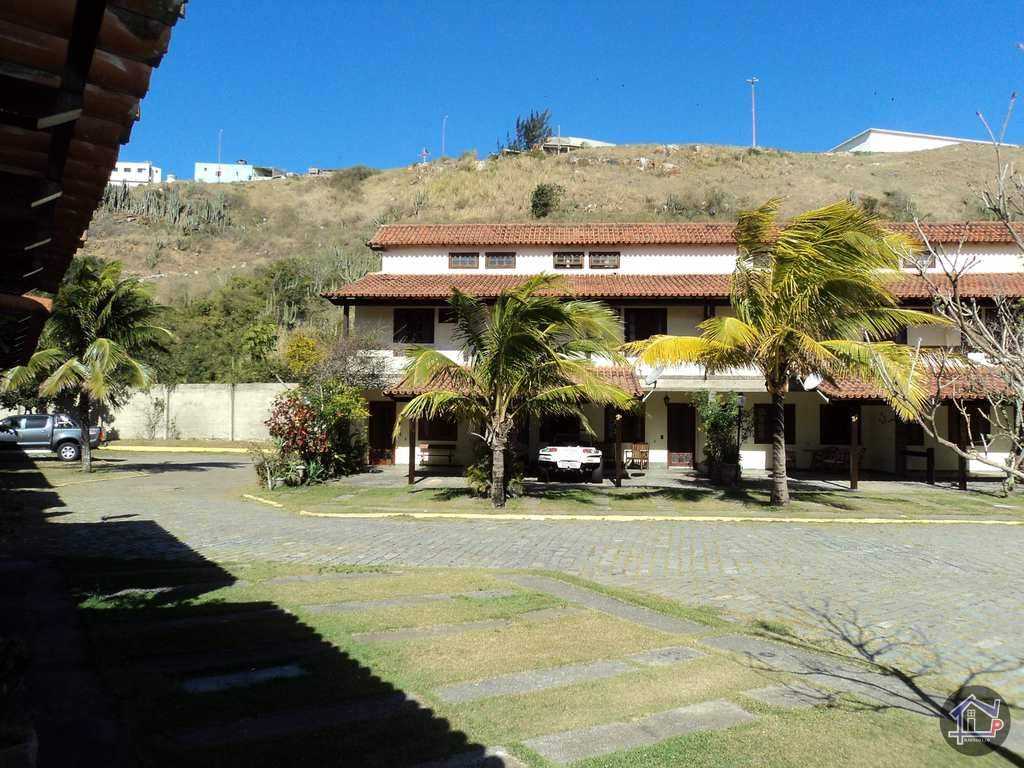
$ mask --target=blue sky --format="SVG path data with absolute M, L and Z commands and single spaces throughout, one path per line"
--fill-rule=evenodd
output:
M 623 143 L 650 142 L 747 144 L 750 140 L 749 76 L 758 75 L 758 140 L 763 145 L 801 151 L 824 150 L 868 126 L 983 138 L 976 109 L 1000 123 L 1011 92 L 1024 85 L 1024 56 L 1014 45 L 1024 38 L 1024 7 L 1017 1 L 965 3 L 953 0 L 832 2 L 567 2 L 535 3 L 305 0 L 192 0 L 174 32 L 170 52 L 154 75 L 130 144 L 121 151 L 122 160 L 152 160 L 183 178 L 192 178 L 193 162 L 215 160 L 218 129 L 224 129 L 223 158 L 303 170 L 308 166 L 336 167 L 362 163 L 386 168 L 414 162 L 423 146 L 438 156 L 442 117 L 447 113 L 447 155 L 474 148 L 482 154 L 491 151 L 521 113 L 549 107 L 562 132 Z M 1024 113 L 1012 122 L 1007 140 L 1024 144 Z

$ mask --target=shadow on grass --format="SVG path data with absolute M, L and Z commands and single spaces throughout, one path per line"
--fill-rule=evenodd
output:
M 40 743 L 38 766 L 157 766 L 415 766 L 457 755 L 477 755 L 474 765 L 502 766 L 502 758 L 483 758 L 484 751 L 446 721 L 273 602 L 231 599 L 236 578 L 151 521 L 63 524 L 47 522 L 44 513 L 63 504 L 57 492 L 32 489 L 15 492 L 21 513 L 5 536 L 3 550 L 20 553 L 18 560 L 0 558 L 0 634 L 21 636 L 25 648 L 35 652 L 28 675 L 28 700 L 20 710 L 33 712 Z

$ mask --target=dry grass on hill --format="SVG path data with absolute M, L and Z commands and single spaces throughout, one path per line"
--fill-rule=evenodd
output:
M 382 171 L 365 178 L 349 173 L 231 185 L 227 188 L 195 186 L 192 194 L 226 195 L 232 222 L 224 231 L 188 234 L 143 218 L 100 210 L 93 221 L 85 253 L 124 260 L 130 271 L 156 282 L 163 297 L 186 285 L 194 295 L 258 264 L 290 256 L 351 261 L 354 272 L 373 267 L 375 256 L 363 245 L 381 222 L 530 221 L 530 196 L 537 183 L 559 184 L 566 191 L 553 220 L 610 221 L 732 220 L 738 211 L 776 195 L 784 197 L 783 213 L 788 215 L 848 196 L 874 206 L 887 218 L 907 218 L 914 212 L 931 221 L 982 218 L 974 190 L 986 184 L 995 174 L 993 150 L 984 146 L 961 146 L 916 153 L 875 155 L 812 154 L 701 145 L 635 146 L 583 150 L 555 157 L 518 156 L 483 161 L 471 156 Z M 1012 150 L 1010 159 L 1024 160 L 1024 151 Z

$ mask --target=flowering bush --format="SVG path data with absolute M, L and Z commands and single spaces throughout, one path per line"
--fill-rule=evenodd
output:
M 291 482 L 319 482 L 326 479 L 359 471 L 363 467 L 366 443 L 360 429 L 355 428 L 368 414 L 367 403 L 357 388 L 332 382 L 304 385 L 282 393 L 275 399 L 270 416 L 266 423 L 271 436 L 276 441 L 278 457 L 297 457 L 304 469 L 299 474 L 292 469 L 288 472 Z M 281 466 L 280 462 L 265 462 L 261 479 L 271 484 L 264 476 L 267 466 Z

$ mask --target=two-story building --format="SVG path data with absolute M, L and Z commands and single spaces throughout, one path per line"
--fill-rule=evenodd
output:
M 731 224 L 675 223 L 593 224 L 496 224 L 390 225 L 380 228 L 369 244 L 381 254 L 381 269 L 326 295 L 343 310 L 350 332 L 377 339 L 396 379 L 392 388 L 372 393 L 368 434 L 374 461 L 408 463 L 410 450 L 404 436 L 394 441 L 391 434 L 400 404 L 416 394 L 400 383 L 407 345 L 431 345 L 457 360 L 459 355 L 445 303 L 454 288 L 487 300 L 530 275 L 549 273 L 564 276 L 557 286 L 559 295 L 604 301 L 621 315 L 624 341 L 640 340 L 656 334 L 694 335 L 703 319 L 732 311 L 727 298 L 738 252 Z M 705 390 L 743 393 L 746 408 L 752 411 L 754 430 L 741 449 L 745 469 L 768 469 L 771 460 L 769 402 L 761 376 L 752 368 L 709 377 L 699 366 L 613 368 L 609 362 L 608 375 L 638 395 L 643 407 L 623 421 L 623 441 L 648 444 L 651 465 L 686 468 L 701 460 L 703 435 L 692 403 Z M 864 469 L 886 472 L 901 471 L 903 449 L 926 445 L 919 426 L 901 424 L 876 392 L 859 382 L 797 382 L 786 403 L 786 432 L 791 466 L 809 469 L 829 446 L 849 447 L 852 414 L 859 414 Z M 924 225 L 929 242 L 957 253 L 958 263 L 971 262 L 971 271 L 959 282 L 962 293 L 987 301 L 996 296 L 1024 297 L 1024 259 L 1002 225 L 994 223 Z M 473 451 L 469 424 L 419 424 L 417 440 L 451 447 L 460 463 L 468 461 Z M 920 308 L 930 305 L 930 289 L 913 270 L 891 287 L 903 304 Z M 959 345 L 957 333 L 950 328 L 908 328 L 906 342 L 924 346 Z M 520 438 L 532 457 L 539 446 L 576 426 L 563 423 L 532 424 Z M 611 441 L 611 414 L 594 407 L 587 413 L 599 441 Z M 955 469 L 958 461 L 950 450 L 936 451 L 938 469 Z M 891 225 L 914 234 L 911 224 Z M 931 264 L 928 268 L 941 276 L 941 265 Z M 911 458 L 910 468 L 919 468 L 921 460 Z M 951 410 L 950 430 L 957 429 Z

